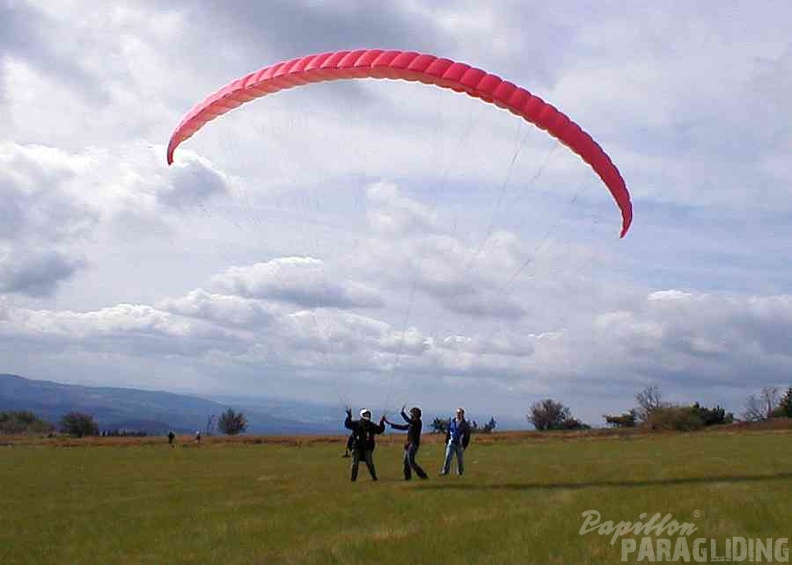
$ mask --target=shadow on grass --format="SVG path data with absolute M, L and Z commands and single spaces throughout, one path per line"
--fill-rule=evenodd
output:
M 469 477 L 462 478 L 452 476 L 421 483 L 419 488 L 426 489 L 492 490 L 573 490 L 589 488 L 608 487 L 635 488 L 657 486 L 690 485 L 716 483 L 744 483 L 792 479 L 792 472 L 780 472 L 772 474 L 695 477 L 686 477 L 639 480 L 609 480 L 578 482 L 552 482 L 548 483 L 530 482 L 509 482 L 494 484 L 472 482 Z

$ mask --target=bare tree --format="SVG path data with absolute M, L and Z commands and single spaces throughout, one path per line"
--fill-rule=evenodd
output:
M 766 421 L 772 416 L 773 412 L 779 405 L 779 391 L 778 387 L 764 387 L 759 397 L 752 395 L 747 399 L 745 409 L 742 416 L 744 420 L 753 422 Z
M 636 413 L 639 420 L 643 422 L 647 421 L 651 413 L 655 410 L 664 406 L 659 388 L 656 386 L 650 386 L 635 395 L 638 406 Z
M 216 415 L 212 414 L 207 417 L 205 429 L 205 436 L 211 436 L 216 426 Z

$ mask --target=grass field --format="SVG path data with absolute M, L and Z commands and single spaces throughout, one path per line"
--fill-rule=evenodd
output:
M 381 480 L 374 484 L 363 467 L 357 484 L 348 482 L 348 459 L 342 459 L 344 438 L 282 439 L 275 441 L 239 438 L 234 441 L 211 438 L 198 448 L 186 439 L 171 449 L 162 438 L 143 440 L 8 440 L 0 450 L 0 563 L 7 565 L 44 564 L 328 564 L 442 564 L 622 563 L 622 542 L 594 531 L 580 535 L 584 511 L 597 510 L 604 520 L 635 522 L 641 513 L 666 515 L 697 527 L 691 538 L 709 538 L 725 543 L 726 538 L 780 538 L 792 535 L 792 430 L 653 435 L 567 435 L 495 434 L 491 437 L 476 436 L 466 454 L 466 476 L 437 477 L 443 446 L 429 436 L 417 458 L 431 474 L 429 481 L 401 480 L 401 436 L 386 436 L 374 454 Z

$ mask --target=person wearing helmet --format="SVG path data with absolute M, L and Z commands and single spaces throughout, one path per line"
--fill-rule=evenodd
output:
M 384 432 L 385 430 L 384 416 L 381 417 L 379 424 L 376 424 L 371 421 L 371 411 L 365 408 L 360 411 L 360 420 L 352 420 L 351 409 L 347 408 L 346 412 L 345 427 L 350 430 L 354 436 L 354 443 L 352 452 L 351 481 L 356 481 L 358 473 L 358 467 L 361 459 L 365 462 L 372 479 L 376 481 L 377 477 L 373 459 L 373 452 L 375 448 L 375 436 Z
M 411 408 L 409 417 L 405 412 L 405 406 L 402 406 L 400 414 L 406 424 L 401 424 L 390 422 L 386 417 L 385 422 L 395 429 L 407 431 L 407 441 L 404 448 L 403 471 L 405 480 L 411 480 L 413 470 L 422 479 L 426 479 L 429 477 L 416 461 L 416 454 L 420 446 L 421 431 L 422 431 L 421 409 L 417 407 Z
M 469 443 L 470 439 L 470 427 L 464 416 L 465 412 L 463 408 L 458 408 L 455 413 L 455 417 L 449 420 L 446 431 L 446 447 L 444 463 L 440 475 L 447 475 L 449 471 L 452 458 L 456 455 L 457 461 L 457 472 L 459 476 L 463 475 L 464 468 L 463 463 L 463 454 Z

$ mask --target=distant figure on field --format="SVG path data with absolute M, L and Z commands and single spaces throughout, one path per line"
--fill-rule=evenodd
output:
M 200 445 L 201 441 L 201 434 L 200 430 L 195 432 L 195 441 L 197 445 Z
M 403 470 L 405 480 L 411 480 L 413 470 L 422 479 L 426 479 L 429 477 L 416 461 L 416 454 L 420 446 L 421 433 L 422 429 L 421 411 L 419 407 L 415 407 L 411 408 L 409 417 L 405 412 L 405 408 L 403 405 L 400 414 L 406 424 L 397 424 L 384 419 L 392 428 L 407 431 L 407 440 L 404 447 Z
M 463 475 L 464 468 L 463 463 L 463 454 L 469 443 L 470 439 L 470 427 L 464 416 L 464 409 L 458 408 L 455 413 L 455 417 L 449 420 L 447 427 L 445 440 L 446 446 L 445 457 L 443 466 L 440 475 L 446 475 L 449 471 L 452 458 L 456 455 L 457 461 L 457 472 L 459 476 Z
M 173 431 L 169 431 L 168 436 L 168 441 L 169 445 L 173 446 L 174 438 L 175 440 L 175 435 Z
M 351 481 L 356 481 L 358 473 L 358 467 L 361 459 L 365 462 L 372 479 L 376 481 L 377 477 L 373 459 L 373 452 L 375 448 L 375 435 L 383 433 L 385 429 L 384 416 L 381 417 L 379 424 L 376 424 L 371 421 L 371 411 L 367 409 L 360 410 L 360 420 L 352 420 L 351 409 L 346 409 L 346 418 L 344 424 L 347 429 L 351 430 L 354 437 L 354 445 L 352 451 Z

